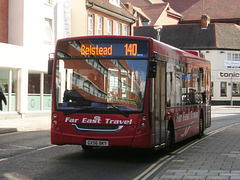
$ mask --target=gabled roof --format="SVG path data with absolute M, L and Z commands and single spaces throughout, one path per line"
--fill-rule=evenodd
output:
M 181 13 L 192 6 L 199 1 L 201 0 L 163 0 L 164 2 L 168 2 L 173 9 L 178 12 Z
M 148 25 L 152 26 L 156 25 L 157 22 L 165 12 L 169 17 L 173 17 L 179 19 L 183 18 L 182 17 L 182 15 L 177 12 L 170 7 L 169 3 L 165 3 L 161 0 L 122 0 L 123 3 L 129 3 L 136 7 L 140 8 L 142 12 L 148 16 L 151 20 L 151 23 Z
M 202 14 L 207 14 L 209 15 L 211 19 L 240 19 L 240 0 L 201 0 L 197 2 L 194 5 L 189 7 L 189 8 L 182 12 L 183 18 L 184 21 L 193 20 L 200 20 Z
M 166 8 L 166 5 L 168 5 L 164 3 L 162 4 L 157 4 L 151 5 L 147 7 L 141 9 L 148 15 L 149 18 L 150 16 L 151 21 L 149 25 L 152 26 L 154 26 L 157 21 L 160 17 L 162 13 Z
M 152 5 L 152 3 L 147 0 L 121 0 L 121 2 L 125 3 L 123 4 L 129 3 L 133 4 L 132 5 L 140 8 L 150 6 L 148 5 Z
M 88 4 L 89 8 L 92 8 L 97 7 L 97 10 L 101 10 L 100 9 L 104 10 L 104 12 L 112 14 L 115 14 L 117 16 L 121 17 L 121 16 L 128 19 L 132 21 L 134 21 L 136 20 L 134 16 L 127 10 L 123 3 L 120 3 L 120 7 L 117 6 L 110 3 L 109 4 L 109 0 L 87 0 L 87 6 Z
M 207 29 L 201 29 L 201 24 L 182 25 L 178 25 L 164 26 L 161 32 L 160 37 L 161 41 L 163 42 L 184 50 L 209 50 L 213 49 L 236 50 L 240 50 L 240 26 L 230 23 L 231 24 L 223 23 L 214 23 L 209 25 Z M 134 35 L 139 36 L 146 36 L 151 37 L 157 39 L 157 31 L 151 26 L 146 26 L 142 27 L 134 27 Z
M 201 25 L 184 25 L 168 26 L 164 26 L 164 27 L 161 34 L 161 41 L 179 48 L 182 49 L 194 50 L 197 49 L 223 49 L 240 50 L 240 26 L 239 26 L 235 24 L 219 23 L 214 23 L 216 24 L 210 24 L 207 29 L 201 29 Z
M 151 21 L 151 20 L 140 8 L 133 6 L 133 9 L 136 11 L 143 17 L 149 21 Z

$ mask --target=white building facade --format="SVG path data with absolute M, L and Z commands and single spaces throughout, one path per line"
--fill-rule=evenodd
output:
M 212 74 L 211 78 L 212 82 L 212 104 L 221 105 L 240 105 L 240 50 L 210 50 L 206 51 L 200 51 L 204 53 L 206 59 L 210 60 L 212 65 Z
M 117 34 L 117 26 L 118 22 L 122 22 L 120 35 L 130 35 L 130 27 L 135 21 L 133 16 L 124 8 L 120 1 L 104 0 L 105 4 L 107 8 L 95 3 L 95 0 L 33 0 L 2 0 L 0 5 L 4 4 L 4 7 L 7 7 L 7 12 L 0 12 L 0 16 L 4 13 L 4 19 L 0 17 L 0 23 L 7 20 L 8 27 L 6 27 L 8 32 L 7 35 L 0 33 L 0 86 L 7 100 L 7 105 L 3 104 L 3 109 L 0 113 L 1 118 L 7 119 L 12 116 L 17 116 L 24 117 L 29 114 L 50 113 L 52 104 L 51 91 L 51 76 L 47 74 L 49 55 L 54 52 L 56 41 L 61 38 L 65 38 L 73 36 L 78 36 L 89 35 L 91 28 L 95 32 L 91 35 L 106 35 L 109 28 L 106 22 L 110 20 L 113 24 L 112 30 L 113 34 Z M 122 14 L 113 13 L 116 8 L 130 16 L 121 21 Z M 99 23 L 97 23 L 100 17 L 102 17 L 102 33 L 98 34 Z M 91 25 L 90 16 L 93 15 L 93 22 Z M 124 34 L 124 28 L 129 30 Z M 3 42 L 1 36 L 5 36 Z
M 7 105 L 3 104 L 3 109 L 1 113 L 1 118 L 7 118 L 13 115 L 24 117 L 27 113 L 44 112 L 50 112 L 51 108 L 51 77 L 47 74 L 49 54 L 54 52 L 55 45 L 58 38 L 67 37 L 71 36 L 71 22 L 68 1 L 46 0 L 35 1 L 29 0 L 8 0 L 8 43 L 0 43 L 1 58 L 0 67 L 0 85 L 4 93 L 7 100 Z M 60 30 L 58 32 L 56 28 Z

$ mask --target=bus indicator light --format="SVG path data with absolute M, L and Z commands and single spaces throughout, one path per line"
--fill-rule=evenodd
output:
M 124 48 L 125 46 L 125 55 L 128 56 L 128 55 L 132 56 L 136 56 L 137 54 L 137 44 L 135 43 L 131 44 L 125 44 Z

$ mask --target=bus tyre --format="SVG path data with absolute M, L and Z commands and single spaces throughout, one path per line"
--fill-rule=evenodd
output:
M 85 152 L 89 152 L 93 150 L 93 147 L 91 146 L 82 145 L 82 148 Z
M 174 136 L 172 128 L 171 128 L 167 130 L 167 140 L 166 144 L 165 151 L 166 154 L 170 154 L 173 150 L 174 140 Z
M 199 133 L 198 138 L 200 138 L 201 139 L 204 134 L 204 119 L 202 113 L 201 114 L 199 120 Z

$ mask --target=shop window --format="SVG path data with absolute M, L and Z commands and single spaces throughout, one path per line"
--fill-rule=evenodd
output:
M 12 85 L 11 100 L 11 110 L 13 111 L 17 111 L 17 94 L 18 96 L 17 91 L 17 85 L 18 81 L 17 83 L 18 75 L 18 71 L 16 70 L 11 70 L 12 72 L 12 80 L 11 84 L 12 82 L 11 86 Z
M 52 82 L 52 77 L 50 75 L 46 74 L 44 74 L 44 87 L 43 102 L 43 110 L 51 110 L 51 106 L 52 98 L 51 94 L 52 92 L 51 86 Z
M 8 111 L 8 98 L 9 94 L 8 92 L 9 88 L 8 90 L 9 80 L 9 70 L 7 69 L 1 69 L 0 67 L 0 88 L 2 91 L 6 99 L 7 103 L 7 105 L 4 104 L 4 102 L 2 102 L 3 108 L 2 106 L 2 111 Z
M 240 82 L 233 82 L 232 91 L 232 95 L 235 97 L 240 97 Z
M 41 101 L 40 92 L 40 73 L 36 72 L 29 72 L 28 79 L 28 109 L 29 111 L 40 110 Z
M 1 69 L 0 67 L 0 87 L 2 90 L 6 99 L 7 103 L 6 106 L 3 102 L 3 111 L 17 111 L 17 77 L 18 71 L 15 69 Z
M 220 89 L 220 93 L 221 97 L 226 97 L 227 95 L 227 82 L 221 82 L 221 83 L 220 87 L 221 85 Z

